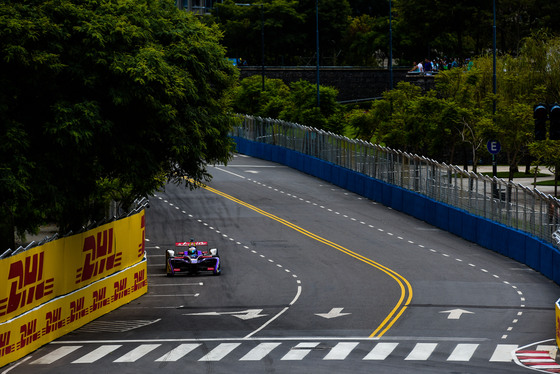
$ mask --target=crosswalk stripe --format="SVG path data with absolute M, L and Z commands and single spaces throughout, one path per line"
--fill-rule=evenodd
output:
M 362 360 L 384 360 L 392 353 L 399 343 L 378 343 Z
M 498 344 L 490 359 L 490 362 L 508 362 L 512 361 L 512 357 L 511 352 L 518 348 L 518 345 L 508 344 Z
M 480 344 L 458 344 L 446 361 L 469 361 L 472 357 L 479 345 Z
M 306 342 L 304 343 L 300 343 L 294 347 L 285 355 L 280 360 L 301 360 L 307 356 L 312 349 L 319 345 L 319 342 Z
M 172 362 L 177 361 L 201 345 L 200 343 L 196 344 L 182 344 L 167 353 L 163 356 L 154 361 L 161 362 Z
M 447 355 L 446 362 L 469 362 L 476 354 L 491 362 L 509 362 L 513 361 L 512 352 L 516 352 L 516 362 L 528 365 L 551 365 L 556 364 L 547 351 L 516 351 L 518 345 L 508 344 L 496 344 L 493 353 L 486 344 L 483 351 L 481 343 L 456 343 L 450 347 L 441 342 L 416 342 L 409 344 L 398 342 L 375 342 L 367 344 L 358 340 L 335 341 L 333 346 L 316 341 L 285 342 L 277 341 L 245 342 L 241 341 L 217 342 L 200 349 L 204 343 L 196 341 L 182 344 L 169 345 L 161 343 L 128 345 L 116 340 L 113 344 L 87 346 L 70 344 L 58 347 L 31 362 L 34 365 L 45 365 L 64 360 L 73 364 L 90 364 L 103 359 L 112 360 L 116 357 L 115 363 L 133 362 L 150 359 L 156 362 L 176 362 L 188 356 L 188 360 L 209 361 L 221 361 L 238 348 L 240 353 L 229 359 L 241 361 L 258 361 L 264 359 L 274 351 L 284 347 L 280 360 L 289 361 L 305 360 L 316 349 L 313 359 L 326 360 L 346 360 L 359 347 L 370 350 L 361 354 L 357 359 L 382 361 L 392 357 L 408 361 L 427 361 L 437 352 Z M 159 348 L 162 352 L 157 356 L 149 358 L 151 352 Z M 394 353 L 401 346 L 399 355 Z M 114 352 L 122 352 L 113 358 Z M 82 352 L 78 357 L 75 351 Z M 192 352 L 198 349 L 198 355 Z
M 417 343 L 413 349 L 405 359 L 406 360 L 427 360 L 436 348 L 438 344 L 436 343 Z
M 124 355 L 112 362 L 134 362 L 148 353 L 157 348 L 162 344 L 143 344 Z
M 73 363 L 92 363 L 96 361 L 117 349 L 123 345 L 104 345 L 99 347 L 93 351 L 72 362 Z
M 30 363 L 31 364 L 50 364 L 63 357 L 69 354 L 82 347 L 83 346 L 65 346 L 58 348 L 52 352 Z
M 261 343 L 254 348 L 239 360 L 242 361 L 257 361 L 262 359 L 274 349 L 282 343 Z
M 334 346 L 330 351 L 322 360 L 344 360 L 350 353 L 360 342 L 341 342 Z
M 242 343 L 221 343 L 215 348 L 207 354 L 198 361 L 219 361 L 236 348 Z

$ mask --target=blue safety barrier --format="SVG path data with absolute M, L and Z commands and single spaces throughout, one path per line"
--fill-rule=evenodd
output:
M 560 285 L 560 253 L 555 247 L 529 234 L 473 214 L 457 208 L 431 199 L 425 196 L 379 180 L 374 179 L 368 176 L 298 152 L 274 145 L 255 142 L 239 137 L 234 137 L 239 153 L 285 165 L 385 205 L 395 210 L 403 212 L 479 245 L 525 264 L 538 271 Z

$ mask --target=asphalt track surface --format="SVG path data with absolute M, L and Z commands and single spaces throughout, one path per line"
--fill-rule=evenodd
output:
M 149 290 L 148 294 L 1 369 L 0 374 L 33 373 L 201 373 L 526 373 L 530 370 L 517 364 L 511 354 L 518 348 L 546 349 L 554 344 L 554 302 L 560 297 L 559 286 L 526 266 L 391 209 L 284 166 L 240 155 L 227 165 L 209 167 L 214 178 L 207 186 L 193 191 L 172 184 L 151 198 L 146 220 Z M 208 275 L 165 277 L 165 249 L 192 238 L 218 248 L 223 265 L 222 276 Z

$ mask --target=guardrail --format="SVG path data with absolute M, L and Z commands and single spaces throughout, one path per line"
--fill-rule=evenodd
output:
M 231 135 L 255 142 L 275 145 L 305 154 L 417 193 L 439 202 L 458 208 L 470 213 L 528 233 L 560 249 L 560 200 L 535 189 L 498 178 L 491 178 L 479 173 L 467 172 L 456 166 L 438 162 L 425 157 L 400 151 L 363 141 L 349 138 L 321 130 L 274 119 L 240 115 L 241 122 L 233 129 Z

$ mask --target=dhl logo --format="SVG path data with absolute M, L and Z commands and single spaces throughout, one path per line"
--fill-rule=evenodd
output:
M 10 265 L 8 277 L 8 282 L 11 281 L 10 288 L 10 292 L 8 297 L 0 300 L 0 316 L 12 313 L 17 310 L 42 299 L 44 297 L 53 293 L 54 278 L 43 280 L 44 260 L 44 251 L 27 257 Z
M 147 279 L 145 270 L 141 270 L 141 271 L 135 273 L 134 276 L 134 286 L 133 284 L 132 292 L 134 292 L 143 288 L 147 286 Z
M 116 252 L 113 247 L 113 228 L 111 228 L 90 236 L 89 236 L 84 239 L 83 252 L 86 253 L 83 266 L 77 270 L 76 283 L 79 283 L 90 280 L 96 276 L 121 265 L 122 257 L 122 252 Z
M 1 334 L 0 335 L 0 357 L 5 356 L 11 353 L 15 350 L 15 345 L 10 343 L 10 339 L 11 331 L 8 331 Z
M 114 302 L 128 295 L 129 295 L 130 291 L 127 287 L 127 278 L 124 278 L 115 282 L 114 283 L 114 292 L 112 300 L 112 302 Z
M 107 297 L 107 291 L 106 287 L 103 287 L 93 292 L 93 303 L 90 311 L 94 311 L 102 308 L 108 305 L 110 305 L 109 304 L 111 300 Z
M 84 317 L 88 314 L 88 310 L 85 307 L 85 297 L 81 297 L 77 299 L 70 302 L 70 315 L 67 319 L 67 324 L 69 324 L 80 319 Z
M 24 324 L 20 328 L 20 340 L 18 345 L 18 349 L 22 348 L 29 344 L 30 344 L 39 339 L 41 335 L 37 329 L 37 319 L 36 319 Z
M 139 247 L 138 252 L 138 258 L 142 258 L 144 256 L 145 250 L 145 215 L 142 215 L 141 222 L 141 243 L 137 246 Z
M 55 331 L 63 327 L 65 323 L 62 317 L 62 308 L 60 307 L 51 311 L 47 312 L 46 317 L 46 326 L 43 330 L 43 335 L 45 335 Z

